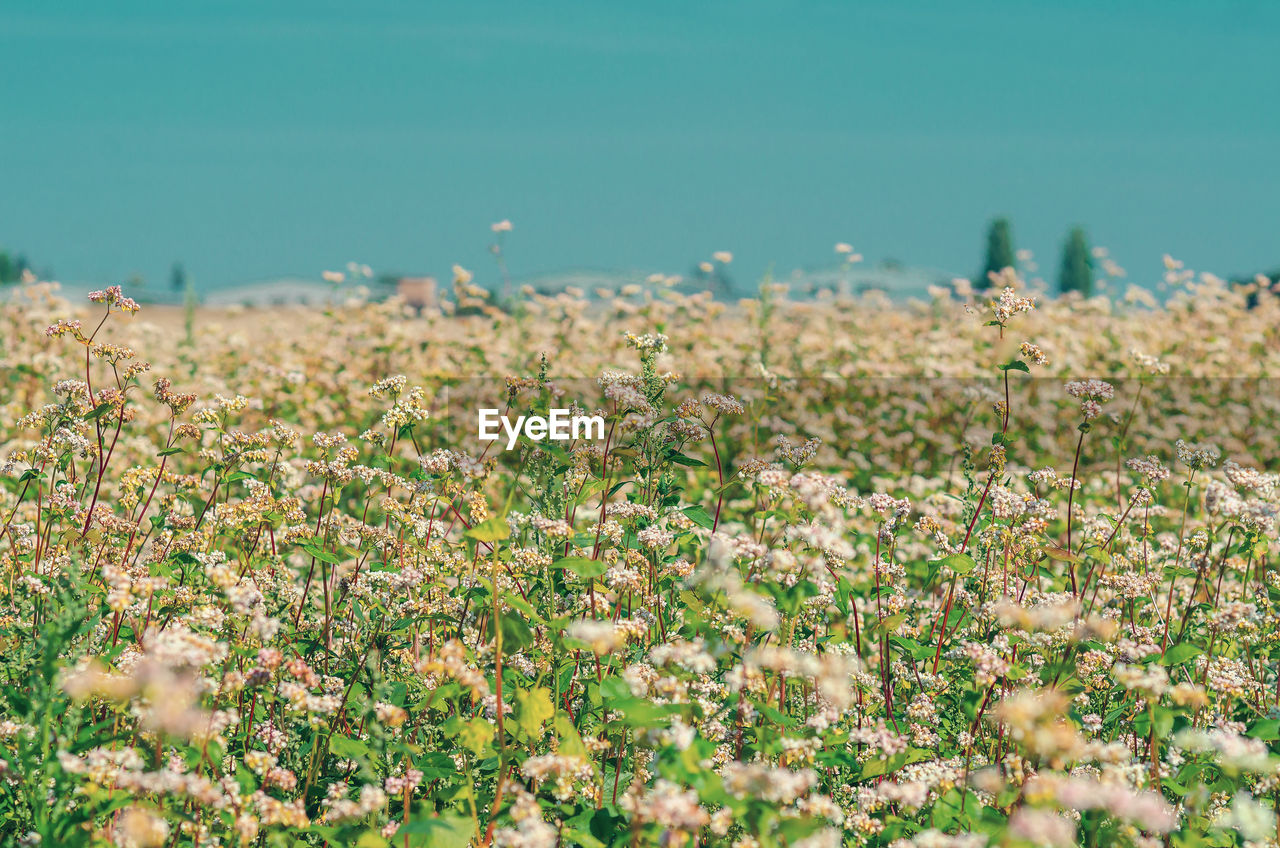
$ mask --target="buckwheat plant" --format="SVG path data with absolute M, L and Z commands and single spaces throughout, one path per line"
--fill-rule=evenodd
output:
M 1139 288 L 1111 299 L 1040 298 L 1015 271 L 931 290 L 932 303 L 892 304 L 873 295 L 795 300 L 769 282 L 759 298 L 731 305 L 679 291 L 668 277 L 620 291 L 533 293 L 499 304 L 459 266 L 452 299 L 425 310 L 354 294 L 329 309 L 196 310 L 188 334 L 180 311 L 140 307 L 115 286 L 70 304 L 54 284 L 33 282 L 5 293 L 0 326 L 0 844 L 25 846 L 516 847 L 667 846 L 953 848 L 1056 846 L 1276 846 L 1280 792 L 1280 574 L 1272 560 L 1280 508 L 1274 375 L 1280 367 L 1280 300 L 1261 283 L 1238 289 L 1169 261 L 1174 294 L 1160 306 Z M 559 408 L 604 418 L 604 437 L 481 442 L 473 426 L 480 408 L 537 417 Z M 493 226 L 499 261 L 507 222 Z

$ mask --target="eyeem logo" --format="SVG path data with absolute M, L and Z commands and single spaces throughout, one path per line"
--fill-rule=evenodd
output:
M 500 439 L 499 427 L 506 434 L 508 451 L 514 449 L 521 433 L 534 441 L 541 441 L 548 438 L 555 440 L 604 439 L 605 422 L 602 416 L 572 415 L 570 409 L 552 408 L 548 417 L 533 415 L 516 417 L 514 424 L 496 408 L 479 409 L 478 436 L 481 441 L 496 441 Z

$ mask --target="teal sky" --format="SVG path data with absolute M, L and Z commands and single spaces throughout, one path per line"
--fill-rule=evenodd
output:
M 171 263 L 181 259 L 199 283 L 219 284 L 282 275 L 307 275 L 357 259 L 378 269 L 445 275 L 455 261 L 492 276 L 489 223 L 510 218 L 509 261 L 515 276 L 577 266 L 683 271 L 720 248 L 735 252 L 734 277 L 746 284 L 772 262 L 779 272 L 831 262 L 835 241 L 850 241 L 872 261 L 887 257 L 967 275 L 977 269 L 985 220 L 997 212 L 1011 215 L 1018 246 L 1031 248 L 1051 274 L 1067 227 L 1080 222 L 1135 278 L 1153 279 L 1164 251 L 1224 275 L 1280 266 L 1280 4 L 1264 2 L 754 2 L 345 2 L 0 2 L 0 245 L 22 251 L 66 281 L 119 281 L 136 272 L 163 286 Z

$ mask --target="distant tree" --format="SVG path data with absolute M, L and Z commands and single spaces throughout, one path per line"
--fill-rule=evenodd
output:
M 6 251 L 0 249 L 0 285 L 14 284 L 21 281 L 25 272 L 30 269 L 30 265 L 25 255 L 19 254 L 12 256 Z
M 1064 244 L 1059 280 L 1060 292 L 1078 292 L 1085 298 L 1093 295 L 1093 262 L 1085 231 L 1077 226 L 1071 230 Z
M 1265 291 L 1280 296 L 1280 267 L 1267 272 L 1261 272 L 1249 277 L 1235 277 L 1230 280 L 1231 287 L 1237 289 L 1243 288 L 1248 290 L 1247 299 L 1247 306 L 1250 310 L 1257 308 L 1261 300 L 1260 292 Z
M 1007 267 L 1016 267 L 1016 257 L 1010 223 L 1006 217 L 997 217 L 988 224 L 985 265 L 976 282 L 981 286 L 987 282 L 990 274 L 998 273 Z
M 185 291 L 187 284 L 187 275 L 184 267 L 181 262 L 175 262 L 172 267 L 170 277 L 171 289 L 176 292 L 181 292 Z

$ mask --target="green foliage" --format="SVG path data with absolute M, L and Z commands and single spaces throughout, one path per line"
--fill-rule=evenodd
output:
M 17 283 L 22 280 L 24 273 L 30 270 L 31 266 L 24 255 L 12 255 L 6 250 L 0 249 L 0 285 L 9 285 Z
M 1086 298 L 1092 296 L 1094 283 L 1093 268 L 1093 259 L 1084 230 L 1080 227 L 1074 227 L 1070 232 L 1064 244 L 1058 283 L 1060 292 L 1078 292 Z
M 989 223 L 987 232 L 984 265 L 977 278 L 976 282 L 980 287 L 985 286 L 990 275 L 999 273 L 1006 268 L 1017 268 L 1017 261 L 1010 220 L 1005 217 L 997 217 Z

